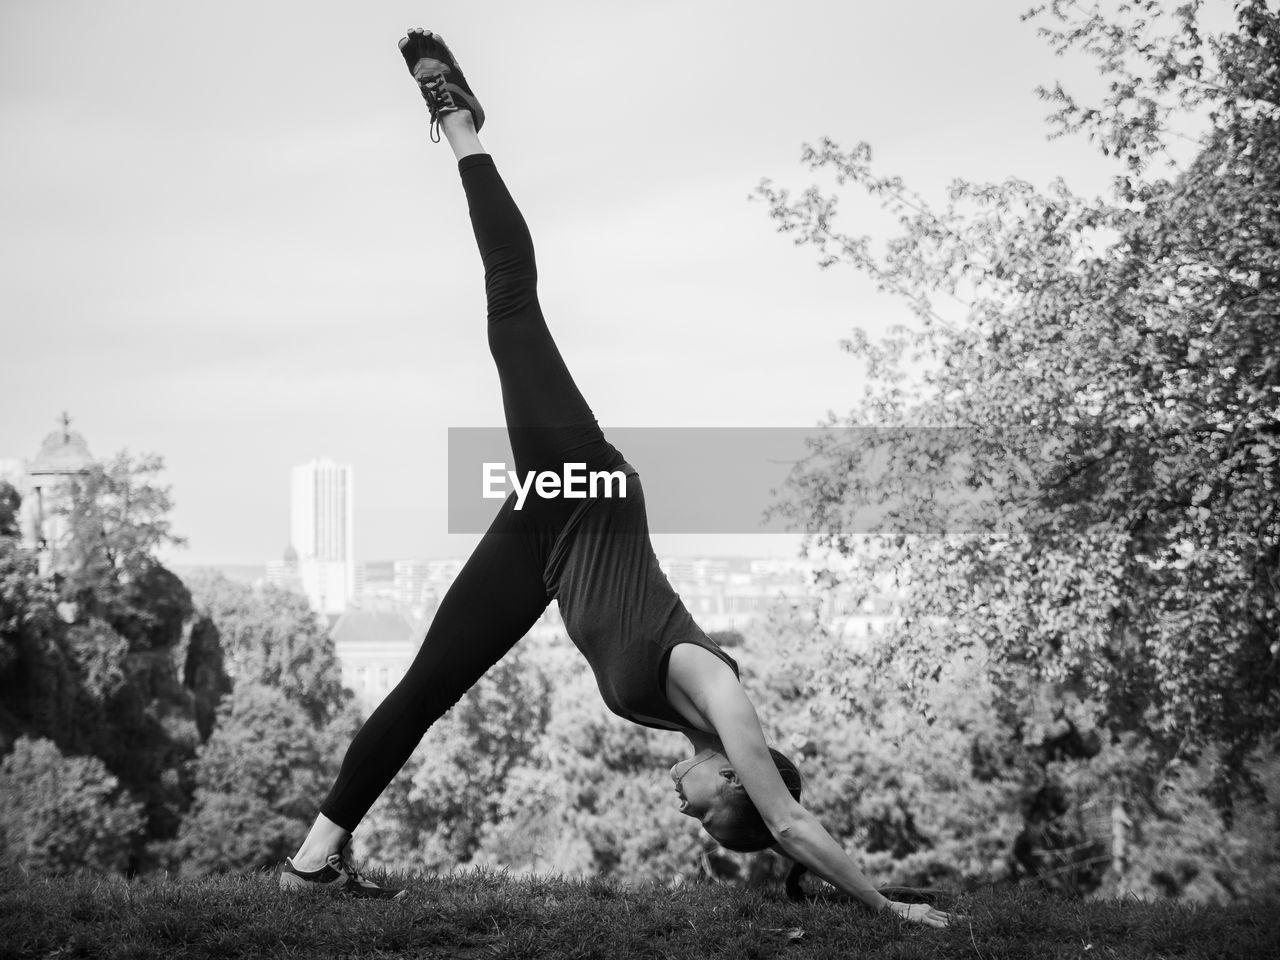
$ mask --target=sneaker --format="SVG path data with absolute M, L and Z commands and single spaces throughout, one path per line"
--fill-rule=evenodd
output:
M 399 47 L 410 72 L 414 77 L 430 110 L 433 126 L 433 140 L 438 142 L 438 119 L 445 114 L 462 110 L 468 110 L 472 115 L 477 133 L 484 124 L 485 114 L 456 60 L 442 38 L 430 32 L 415 28 L 399 41 Z
M 407 889 L 395 889 L 382 887 L 365 878 L 347 862 L 342 851 L 329 855 L 326 865 L 317 871 L 306 872 L 297 870 L 288 857 L 280 870 L 279 883 L 281 890 L 295 891 L 308 889 L 323 890 L 357 898 L 400 900 L 407 895 Z

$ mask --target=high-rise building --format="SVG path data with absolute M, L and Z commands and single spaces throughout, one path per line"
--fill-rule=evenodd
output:
M 328 458 L 320 458 L 292 468 L 291 545 L 297 557 L 297 576 L 314 609 L 321 613 L 336 614 L 343 612 L 354 596 L 355 572 L 353 537 L 353 479 L 351 465 L 337 463 Z
M 292 513 L 291 542 L 300 560 L 309 558 L 344 562 L 353 558 L 353 486 L 351 465 L 337 463 L 327 458 L 320 458 L 292 468 Z

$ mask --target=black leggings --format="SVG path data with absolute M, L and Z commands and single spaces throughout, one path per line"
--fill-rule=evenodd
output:
M 519 512 L 511 495 L 441 601 L 420 649 L 406 674 L 362 726 L 347 750 L 338 777 L 319 810 L 338 826 L 352 832 L 413 751 L 429 727 L 527 632 L 550 602 L 542 576 L 553 547 L 578 501 L 530 497 Z M 473 228 L 485 269 L 489 347 L 498 369 L 506 421 L 516 469 L 523 475 L 530 470 L 561 469 L 565 462 L 585 462 L 589 470 L 615 469 L 623 459 L 608 443 L 571 376 L 547 328 L 537 299 L 534 251 L 528 228 L 488 154 L 477 154 L 458 161 Z

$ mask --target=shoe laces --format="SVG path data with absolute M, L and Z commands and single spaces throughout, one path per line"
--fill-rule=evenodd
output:
M 341 870 L 350 880 L 363 886 L 369 886 L 374 885 L 364 877 L 350 862 L 346 856 L 345 847 L 334 855 L 337 859 L 337 868 Z
M 440 117 L 445 113 L 454 112 L 459 109 L 453 99 L 443 73 L 436 73 L 419 80 L 420 89 L 431 113 L 431 140 L 436 143 L 440 143 Z

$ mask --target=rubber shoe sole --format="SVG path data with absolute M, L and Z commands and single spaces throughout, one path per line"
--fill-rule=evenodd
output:
M 335 854 L 329 858 L 329 863 L 319 870 L 310 872 L 298 871 L 288 858 L 280 869 L 278 882 L 281 889 L 288 892 L 315 891 L 356 898 L 390 900 L 401 900 L 408 894 L 406 889 L 395 890 L 378 886 L 362 878 Z
M 413 29 L 399 43 L 399 47 L 410 73 L 421 86 L 433 76 L 440 75 L 444 77 L 446 87 L 457 108 L 468 110 L 472 115 L 476 132 L 480 131 L 485 119 L 485 113 L 457 61 L 441 37 L 428 31 Z

